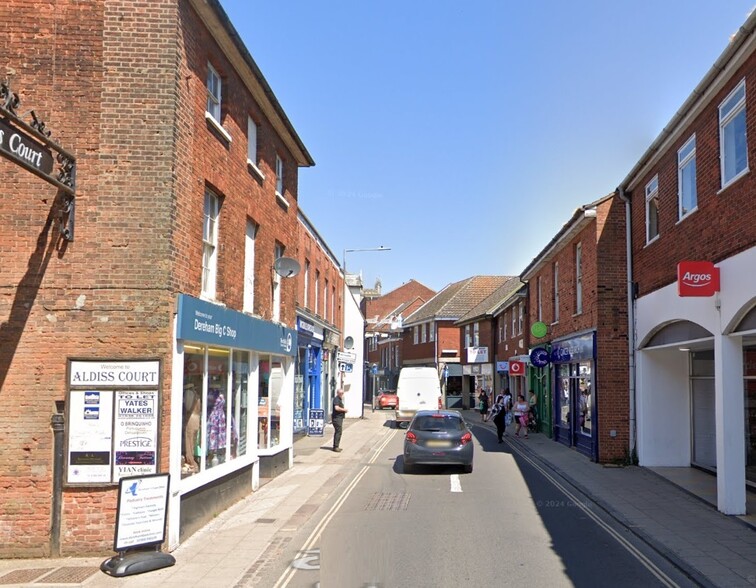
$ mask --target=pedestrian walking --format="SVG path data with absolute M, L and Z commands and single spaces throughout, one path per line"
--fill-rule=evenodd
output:
M 339 447 L 342 434 L 344 417 L 348 411 L 344 405 L 343 399 L 344 389 L 337 389 L 333 404 L 332 417 L 332 423 L 334 428 L 333 451 L 336 452 L 340 452 L 343 450 Z
M 481 388 L 478 396 L 479 404 L 479 410 L 481 414 L 481 420 L 485 422 L 489 407 L 489 399 L 487 393 Z
M 519 394 L 517 402 L 514 406 L 514 417 L 516 421 L 516 429 L 515 436 L 519 437 L 519 433 L 522 427 L 525 432 L 524 437 L 528 438 L 527 418 L 529 410 L 529 406 L 522 394 Z
M 505 418 L 506 414 L 505 395 L 500 393 L 497 397 L 495 402 L 491 409 L 490 418 L 492 418 L 497 430 L 497 435 L 498 443 L 503 443 L 503 438 L 506 434 Z

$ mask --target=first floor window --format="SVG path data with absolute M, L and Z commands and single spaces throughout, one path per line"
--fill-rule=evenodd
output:
M 646 243 L 649 243 L 658 237 L 659 233 L 659 193 L 658 176 L 652 179 L 647 185 L 645 189 L 646 215 Z
M 747 152 L 745 80 L 742 80 L 728 96 L 719 107 L 720 147 L 720 159 L 722 183 L 723 188 L 737 178 L 748 169 Z
M 202 275 L 201 278 L 201 293 L 208 298 L 214 298 L 216 293 L 217 263 L 218 229 L 219 203 L 219 198 L 215 194 L 206 189 L 204 200 L 203 241 Z

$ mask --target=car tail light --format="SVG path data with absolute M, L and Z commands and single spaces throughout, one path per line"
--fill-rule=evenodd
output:
M 413 432 L 409 431 L 406 434 L 405 440 L 411 443 L 415 444 L 417 441 L 417 437 Z
M 463 446 L 472 441 L 472 436 L 470 432 L 466 432 L 461 438 L 461 443 Z

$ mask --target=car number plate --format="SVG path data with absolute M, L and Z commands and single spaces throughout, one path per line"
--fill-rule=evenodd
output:
M 430 440 L 425 444 L 429 447 L 450 447 L 452 442 L 440 440 Z

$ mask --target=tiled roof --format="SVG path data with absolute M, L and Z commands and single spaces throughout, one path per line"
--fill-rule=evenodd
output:
M 410 280 L 397 288 L 379 297 L 365 301 L 364 312 L 364 316 L 369 323 L 374 323 L 390 317 L 393 314 L 397 314 L 397 309 L 402 305 L 420 299 L 423 303 L 429 300 L 435 295 L 434 291 L 415 280 Z
M 508 281 L 512 276 L 474 276 L 448 285 L 404 321 L 404 326 L 430 320 L 457 320 L 464 315 Z
M 482 318 L 492 316 L 502 302 L 508 299 L 524 285 L 517 276 L 512 276 L 503 284 L 487 297 L 478 304 L 472 308 L 457 321 L 460 324 Z

